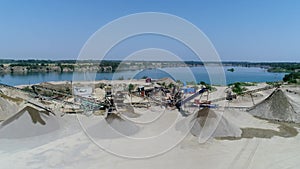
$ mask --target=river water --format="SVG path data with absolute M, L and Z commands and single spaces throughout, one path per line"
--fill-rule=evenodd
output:
M 175 80 L 180 80 L 184 82 L 196 81 L 197 82 L 203 81 L 207 83 L 217 84 L 221 85 L 228 84 L 235 82 L 263 82 L 280 81 L 284 77 L 285 73 L 271 73 L 264 69 L 256 67 L 222 67 L 223 72 L 214 72 L 216 68 L 210 67 L 210 74 L 207 73 L 207 67 L 199 66 L 201 67 L 182 67 L 155 69 L 151 69 L 131 71 L 126 71 L 111 73 L 85 73 L 81 72 L 73 73 L 59 73 L 55 72 L 47 73 L 39 73 L 17 74 L 8 74 L 0 75 L 0 83 L 11 85 L 22 85 L 33 84 L 50 81 L 57 81 L 96 80 L 100 80 L 107 79 L 105 80 L 118 79 L 137 79 L 141 78 L 145 76 L 155 79 L 167 77 L 173 78 Z M 235 70 L 233 73 L 226 70 L 230 68 L 234 68 Z M 219 80 L 221 79 L 225 79 L 225 81 Z

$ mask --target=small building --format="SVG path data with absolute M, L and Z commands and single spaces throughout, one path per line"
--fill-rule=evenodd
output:
M 145 90 L 144 86 L 140 86 L 138 87 L 138 91 L 140 95 L 140 96 L 144 97 L 145 95 Z
M 151 83 L 152 79 L 148 77 L 145 79 L 146 84 L 147 83 Z
M 87 98 L 91 98 L 91 96 L 93 92 L 93 88 L 89 86 L 84 86 L 80 87 L 75 87 L 73 88 L 73 92 L 75 96 L 79 96 Z

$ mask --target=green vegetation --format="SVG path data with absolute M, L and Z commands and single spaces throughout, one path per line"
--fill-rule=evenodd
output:
M 124 80 L 124 77 L 122 76 L 117 79 L 119 80 Z
M 179 80 L 176 80 L 176 83 L 180 85 L 183 85 L 183 82 Z
M 31 87 L 27 86 L 21 89 L 24 91 L 29 92 L 33 92 L 33 89 Z
M 53 97 L 54 95 L 54 93 L 50 91 L 44 91 L 40 93 L 42 94 L 41 95 L 48 97 Z
M 233 92 L 239 95 L 244 94 L 242 93 L 248 89 L 244 86 L 253 86 L 253 85 L 248 83 L 242 82 L 238 82 L 228 85 L 231 86 Z
M 100 63 L 100 61 L 98 60 L 38 60 L 34 59 L 22 60 L 4 59 L 0 59 L 0 63 L 3 64 L 42 64 L 40 63 L 49 64 L 55 64 L 62 63 L 67 64 L 84 63 Z M 114 62 L 113 60 L 112 62 Z
M 300 77 L 300 72 L 292 72 L 292 73 L 285 75 L 283 79 L 284 82 L 293 83 L 299 83 Z
M 63 72 L 64 68 L 71 69 L 69 70 L 74 71 L 74 65 L 68 64 L 58 64 L 58 65 L 60 68 L 61 72 Z
M 134 85 L 130 83 L 128 86 L 128 90 L 130 93 L 133 89 L 134 91 Z
M 201 85 L 205 85 L 207 84 L 203 81 L 202 81 L 197 84 Z
M 38 66 L 38 64 L 36 63 L 14 63 L 9 65 L 12 67 L 19 66 L 26 66 L 24 67 L 30 66 L 28 67 L 32 66 L 35 67 L 33 66 Z
M 300 63 L 274 63 L 275 64 L 271 64 L 271 68 L 268 69 L 269 72 L 281 72 L 285 73 L 283 72 L 289 73 L 294 72 L 300 69 Z
M 159 81 L 157 84 L 165 88 L 167 88 L 167 86 L 165 82 L 160 83 Z
M 279 73 L 290 72 L 290 70 L 286 70 L 285 68 L 277 67 L 271 67 L 273 68 L 269 68 L 268 71 L 269 72 L 275 72 Z
M 234 68 L 229 68 L 231 69 L 227 69 L 227 71 L 232 72 L 236 71 L 235 70 Z
M 204 86 L 209 90 L 211 91 L 215 89 L 211 86 L 211 85 L 206 83 L 203 81 L 202 81 L 197 84 Z
M 175 85 L 172 83 L 171 82 L 168 86 L 169 89 L 173 88 Z
M 140 79 L 147 79 L 148 77 L 149 76 L 144 76 Z
M 116 72 L 119 66 L 122 61 L 114 60 L 34 60 L 36 59 L 22 60 L 0 59 L 0 67 L 6 67 L 2 65 L 7 64 L 11 68 L 17 66 L 22 66 L 26 68 L 29 72 L 31 71 L 35 72 L 42 71 L 59 71 L 57 68 L 51 69 L 53 66 L 57 66 L 61 69 L 68 68 L 64 71 L 75 71 L 75 68 L 93 67 L 92 70 L 96 70 L 98 72 Z M 300 70 L 300 63 L 284 62 L 263 62 L 259 63 L 243 62 L 222 62 L 223 65 L 233 67 L 233 66 L 252 67 L 259 67 L 267 69 L 270 72 L 282 72 L 286 73 L 297 72 Z M 162 62 L 160 61 L 153 62 L 143 61 L 127 61 L 128 69 L 135 69 L 138 67 L 139 69 L 150 68 L 155 68 L 156 65 L 160 65 L 160 67 L 167 67 L 190 66 L 202 66 L 206 64 L 221 64 L 218 62 L 208 62 L 204 63 L 199 61 L 183 61 L 185 62 L 167 61 Z M 233 72 L 235 68 L 231 68 L 226 70 L 232 72 Z M 5 72 L 9 72 L 10 69 L 8 67 Z M 78 69 L 83 71 L 86 69 Z
M 197 82 L 193 81 L 188 82 L 187 80 L 186 84 L 189 85 L 196 85 L 196 83 Z
M 229 86 L 233 86 L 233 85 L 237 84 L 244 87 L 245 86 L 255 86 L 258 84 L 254 82 L 234 82 L 236 83 L 229 84 Z
M 105 61 L 100 61 L 102 62 L 98 65 L 101 67 L 105 67 L 110 66 L 112 67 L 112 72 L 115 72 L 119 66 L 119 63 L 120 65 L 121 61 L 113 61 L 103 60 Z
M 275 87 L 280 87 L 282 83 L 280 82 L 266 82 L 267 84 Z

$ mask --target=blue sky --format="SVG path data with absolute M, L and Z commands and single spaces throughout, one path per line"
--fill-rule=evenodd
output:
M 235 0 L 221 1 L 211 0 L 207 1 L 197 0 L 190 1 L 168 0 L 121 0 L 95 1 L 89 0 L 85 1 L 49 0 L 0 0 L 0 59 L 76 59 L 80 50 L 88 38 L 96 31 L 107 23 L 122 16 L 139 12 L 160 12 L 173 14 L 183 18 L 191 22 L 204 32 L 212 42 L 217 50 L 222 60 L 227 61 L 295 61 L 300 62 L 300 1 L 296 0 Z M 123 53 L 120 49 L 119 54 Z M 174 48 L 178 48 L 175 44 Z

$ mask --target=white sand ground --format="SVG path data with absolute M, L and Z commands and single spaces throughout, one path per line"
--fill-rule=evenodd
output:
M 6 117 L 10 116 L 10 115 L 15 113 L 16 111 L 17 113 L 18 108 L 18 104 L 13 102 L 8 101 L 8 100 L 1 97 L 0 98 L 0 119 L 1 121 L 6 119 Z
M 189 134 L 184 140 L 171 150 L 161 155 L 146 159 L 129 159 L 115 156 L 103 150 L 96 145 L 82 132 L 75 116 L 64 116 L 60 121 L 60 129 L 46 134 L 28 138 L 8 139 L 0 138 L 0 160 L 1 168 L 67 168 L 106 168 L 119 169 L 140 168 L 150 169 L 157 168 L 223 168 L 292 168 L 297 168 L 300 164 L 299 160 L 300 136 L 289 138 L 274 137 L 270 139 L 259 139 L 259 138 L 235 140 L 219 140 L 211 139 L 202 144 L 199 144 L 197 138 Z M 260 124 L 260 120 L 254 119 L 250 116 L 247 117 L 248 127 L 262 127 L 268 123 Z M 142 150 L 138 147 L 136 151 L 146 151 L 150 149 L 156 149 L 156 147 L 145 146 Z M 109 140 L 116 140 L 121 138 L 112 138 Z M 241 117 L 244 112 L 239 112 Z M 137 147 L 131 147 L 133 150 Z M 84 119 L 89 121 L 91 119 Z
M 183 124 L 182 122 L 190 122 L 196 115 L 185 118 L 181 117 L 177 110 L 167 110 L 161 115 L 154 107 L 146 113 L 143 109 L 135 111 L 140 115 L 124 121 L 114 120 L 108 125 L 102 116 L 90 116 L 90 117 L 71 115 L 66 115 L 61 117 L 57 111 L 57 116 L 50 116 L 42 117 L 46 123 L 45 125 L 33 124 L 31 118 L 26 113 L 18 119 L 0 129 L 0 168 L 7 169 L 13 168 L 20 169 L 27 168 L 34 169 L 40 168 L 79 169 L 83 168 L 94 169 L 98 168 L 109 169 L 133 169 L 137 168 L 150 169 L 169 168 L 180 169 L 184 168 L 197 169 L 201 168 L 232 169 L 251 168 L 256 169 L 275 168 L 299 168 L 300 164 L 300 135 L 286 138 L 275 136 L 269 139 L 265 138 L 259 138 L 228 140 L 210 138 L 205 143 L 199 143 L 198 138 L 191 133 L 187 133 L 183 140 L 177 144 L 171 150 L 157 156 L 149 158 L 137 159 L 123 158 L 110 153 L 100 148 L 95 142 L 105 144 L 107 149 L 118 151 L 122 153 L 131 152 L 144 155 L 143 153 L 160 151 L 163 146 L 173 145 L 177 136 L 182 136 L 182 128 L 176 127 L 169 131 L 171 136 L 156 140 L 159 144 L 153 145 L 153 142 L 136 144 L 132 142 L 123 143 L 127 141 L 125 137 L 102 131 L 117 130 L 130 137 L 143 138 L 152 136 L 158 133 L 162 133 L 177 119 L 179 124 Z M 255 118 L 251 115 L 244 111 L 239 109 L 224 109 L 221 107 L 215 111 L 223 116 L 216 116 L 226 119 L 220 131 L 227 127 L 231 129 L 230 123 L 234 125 L 234 130 L 225 130 L 237 134 L 237 128 L 252 128 L 267 129 L 278 131 L 279 124 L 268 123 L 267 121 Z M 229 105 L 244 106 L 251 105 L 252 100 L 246 99 L 239 102 L 234 102 L 223 101 L 218 104 Z M 266 98 L 271 91 L 265 91 L 253 99 L 257 102 Z M 212 96 L 225 96 L 225 87 L 219 87 L 218 91 L 210 95 Z M 299 101 L 299 96 L 291 93 L 287 95 L 294 98 L 295 102 Z M 22 137 L 17 138 L 11 137 L 19 132 L 22 132 Z M 37 130 L 36 135 L 32 135 L 32 127 Z M 48 128 L 47 132 L 41 133 L 38 131 L 45 131 L 42 127 Z M 187 127 L 193 127 L 191 123 L 187 123 Z M 92 141 L 89 136 L 94 136 Z M 135 120 L 134 123 L 127 120 Z M 84 131 L 81 125 L 85 126 Z M 23 130 L 18 129 L 18 127 L 23 128 Z M 88 131 L 89 135 L 85 131 Z

